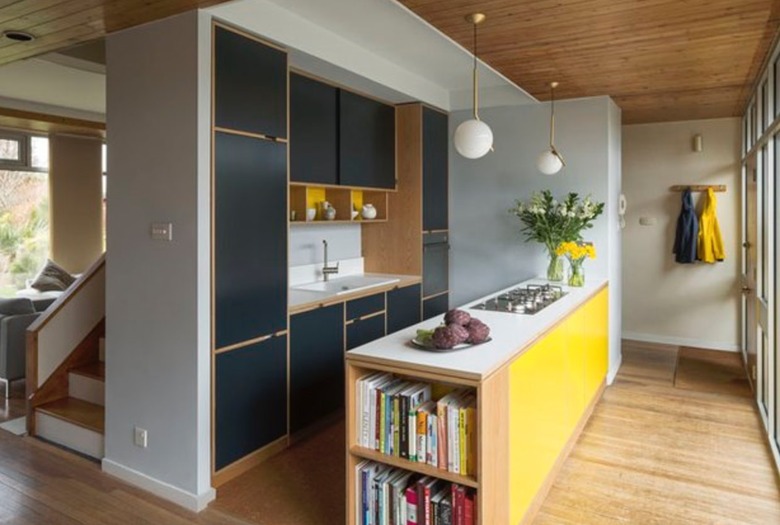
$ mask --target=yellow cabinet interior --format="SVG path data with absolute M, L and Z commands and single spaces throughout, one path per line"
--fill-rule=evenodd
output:
M 334 186 L 321 186 L 292 183 L 289 190 L 290 202 L 290 224 L 350 223 L 363 223 L 386 222 L 388 218 L 388 196 L 386 191 Z M 363 219 L 361 212 L 363 204 L 372 204 L 378 212 L 375 219 Z M 334 219 L 328 220 L 324 217 L 322 205 L 326 201 L 337 211 Z M 307 220 L 306 213 L 307 209 L 314 209 L 316 213 L 313 220 Z M 353 212 L 357 212 L 353 218 Z

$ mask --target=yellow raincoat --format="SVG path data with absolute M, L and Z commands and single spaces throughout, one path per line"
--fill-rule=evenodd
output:
M 716 198 L 712 188 L 708 188 L 707 193 L 707 200 L 704 205 L 700 219 L 697 252 L 698 259 L 704 262 L 711 263 L 725 260 L 725 252 L 722 238 L 716 213 Z

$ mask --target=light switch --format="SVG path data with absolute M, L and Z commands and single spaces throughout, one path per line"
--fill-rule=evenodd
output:
M 644 216 L 646 217 L 640 217 L 639 220 L 639 224 L 643 226 L 651 226 L 656 225 L 657 219 L 654 217 L 648 217 Z
M 151 228 L 151 236 L 153 240 L 168 241 L 172 241 L 172 223 L 152 223 Z

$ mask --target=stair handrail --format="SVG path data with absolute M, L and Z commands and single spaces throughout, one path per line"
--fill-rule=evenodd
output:
M 30 436 L 35 434 L 33 413 L 36 406 L 60 397 L 67 384 L 67 370 L 85 357 L 85 352 L 83 342 L 86 337 L 96 342 L 97 334 L 105 331 L 105 310 L 100 308 L 89 310 L 72 309 L 65 310 L 66 306 L 88 288 L 97 276 L 102 275 L 105 279 L 105 253 L 104 253 L 28 327 L 26 345 L 26 375 L 27 425 Z M 61 322 L 66 323 L 73 320 L 78 328 L 70 334 L 76 334 L 78 341 L 67 342 L 67 347 L 57 346 L 63 339 L 51 339 L 52 335 L 43 330 L 62 313 L 66 315 Z M 45 377 L 39 377 L 40 369 L 41 347 L 39 343 L 42 338 L 54 346 L 52 352 L 42 356 L 49 361 L 43 366 Z M 95 307 L 94 294 L 105 301 L 105 292 L 90 286 L 89 292 L 94 295 L 82 298 Z M 96 356 L 97 350 L 87 349 Z M 70 324 L 59 325 L 60 330 Z M 87 320 L 90 326 L 82 326 Z

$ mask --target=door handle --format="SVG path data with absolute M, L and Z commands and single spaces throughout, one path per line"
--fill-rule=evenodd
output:
M 742 243 L 742 246 L 747 249 L 750 249 L 752 245 L 751 244 L 750 242 L 746 241 Z
M 748 286 L 742 286 L 741 291 L 743 294 L 748 295 L 752 292 L 752 288 L 751 288 Z

